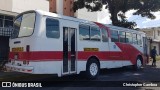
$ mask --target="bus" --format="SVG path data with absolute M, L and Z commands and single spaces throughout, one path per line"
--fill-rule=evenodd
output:
M 108 25 L 103 24 L 75 18 L 56 14 L 54 13 L 47 12 L 40 10 L 33 10 L 20 13 L 16 18 L 14 22 L 14 30 L 10 40 L 9 47 L 10 45 L 9 62 L 5 65 L 7 70 L 25 73 L 36 74 L 55 74 L 60 77 L 66 75 L 76 74 L 80 74 L 80 72 L 85 72 L 88 78 L 93 79 L 97 77 L 100 73 L 100 69 L 104 69 L 117 68 L 127 66 L 132 66 L 136 69 L 140 69 L 142 65 L 146 64 L 148 59 L 147 56 L 147 39 L 145 33 L 139 31 Z

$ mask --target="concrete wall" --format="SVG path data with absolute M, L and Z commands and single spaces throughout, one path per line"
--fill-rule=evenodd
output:
M 22 12 L 29 10 L 33 10 L 40 9 L 45 11 L 49 11 L 49 1 L 47 0 L 13 0 L 12 3 L 12 11 L 15 12 L 21 13 Z
M 0 10 L 11 11 L 12 9 L 12 0 L 0 0 Z
M 153 41 L 155 38 L 155 40 L 159 40 L 160 42 L 160 28 L 158 27 L 154 27 L 156 28 L 150 28 L 142 29 L 141 31 L 145 32 L 147 35 L 147 37 L 152 37 Z
M 56 0 L 56 6 L 57 12 L 58 14 L 62 14 L 63 16 L 63 0 Z
M 56 4 L 57 0 L 49 0 L 49 11 L 52 12 L 56 13 L 57 11 Z
M 83 9 L 79 9 L 76 13 L 76 17 L 79 18 L 91 21 L 102 23 L 106 24 L 110 24 L 111 22 L 110 17 L 109 19 L 110 16 L 109 11 L 105 9 L 105 6 L 103 6 L 102 11 L 91 12 L 87 12 L 89 11 L 85 8 Z
M 86 8 L 82 9 L 79 9 L 76 13 L 77 16 L 76 17 L 78 18 L 87 20 L 97 22 L 98 20 L 97 16 L 98 18 L 98 13 L 96 12 L 88 12 Z

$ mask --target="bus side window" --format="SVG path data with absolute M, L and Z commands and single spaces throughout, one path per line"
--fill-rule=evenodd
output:
M 91 28 L 90 39 L 96 41 L 100 41 L 101 40 L 100 29 L 97 27 L 91 26 Z
M 102 38 L 103 43 L 104 42 L 108 42 L 108 34 L 106 29 L 102 28 L 101 30 Z
M 137 35 L 138 34 L 133 34 L 133 44 L 138 44 Z
M 119 31 L 120 41 L 120 42 L 125 43 L 125 32 L 121 31 Z
M 141 35 L 138 35 L 137 33 L 137 37 L 138 45 L 142 45 L 142 40 Z
M 118 31 L 112 30 L 111 31 L 111 41 L 114 42 L 119 42 L 118 33 Z
M 87 25 L 82 25 L 82 23 L 79 27 L 79 36 L 80 40 L 90 40 L 89 33 L 90 35 L 90 27 Z
M 59 25 L 59 21 L 54 19 L 47 18 L 46 21 L 46 36 L 49 38 L 59 38 L 60 36 Z
M 131 43 L 132 45 L 132 34 L 127 32 L 126 33 L 126 43 Z

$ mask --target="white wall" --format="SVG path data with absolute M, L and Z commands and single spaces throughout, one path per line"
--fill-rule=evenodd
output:
M 0 0 L 0 10 L 11 11 L 12 9 L 12 0 Z
M 98 13 L 96 12 L 88 12 L 86 8 L 82 9 L 77 10 L 76 14 L 77 16 L 76 17 L 78 18 L 87 20 L 96 22 L 97 20 L 98 22 Z
M 89 11 L 85 8 L 83 9 L 79 9 L 76 13 L 76 17 L 78 18 L 87 20 L 97 22 L 106 24 L 110 24 L 111 23 L 109 11 L 106 9 L 105 10 L 105 6 L 104 5 L 102 11 L 91 12 L 87 12 Z
M 58 10 L 56 10 L 58 14 L 62 14 L 63 16 L 63 0 L 56 0 L 56 9 Z
M 111 13 L 110 15 L 109 10 L 105 9 L 105 7 L 104 5 L 102 11 L 98 11 L 98 22 L 106 24 L 111 24 L 112 22 L 110 19 Z
M 38 9 L 46 11 L 49 11 L 49 1 L 47 0 L 13 0 L 12 3 L 13 1 L 12 6 L 12 11 L 15 12 L 21 13 L 22 12 L 29 10 L 34 10 Z

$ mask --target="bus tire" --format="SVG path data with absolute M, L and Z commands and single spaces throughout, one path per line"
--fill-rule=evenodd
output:
M 134 65 L 134 69 L 137 70 L 141 69 L 142 65 L 142 61 L 140 57 L 137 57 L 136 64 Z
M 100 70 L 100 66 L 98 62 L 95 58 L 91 58 L 88 62 L 86 68 L 86 77 L 89 79 L 96 79 L 98 77 Z

